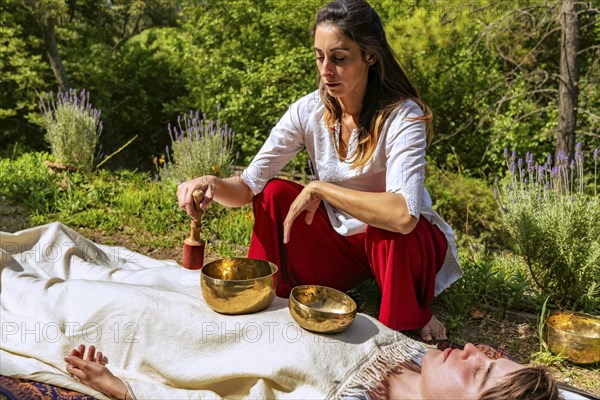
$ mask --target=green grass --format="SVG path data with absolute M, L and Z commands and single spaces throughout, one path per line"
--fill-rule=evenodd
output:
M 204 224 L 210 232 L 214 233 L 217 239 L 227 243 L 238 245 L 248 245 L 251 237 L 253 222 L 253 215 L 252 210 L 248 205 L 240 208 L 228 209 L 215 204 L 211 207 L 217 208 L 217 215 L 208 215 L 209 218 L 204 218 Z
M 476 310 L 484 311 L 488 314 L 492 313 L 498 318 L 502 319 L 506 310 L 511 310 L 529 312 L 537 312 L 541 304 L 540 296 L 529 277 L 525 265 L 517 256 L 508 251 L 501 252 L 495 251 L 490 251 L 480 245 L 459 247 L 459 257 L 463 271 L 463 276 L 442 293 L 435 301 L 435 306 L 440 306 L 444 313 L 447 321 L 447 327 L 451 333 L 458 329 L 462 324 L 463 319 L 469 316 L 471 311 Z
M 94 173 L 68 172 L 49 173 L 43 161 L 52 158 L 46 153 L 26 153 L 15 159 L 0 159 L 0 196 L 4 197 L 9 203 L 22 204 L 28 213 L 32 225 L 44 224 L 53 221 L 60 221 L 75 228 L 87 228 L 102 231 L 109 234 L 119 231 L 127 232 L 139 238 L 159 247 L 172 245 L 181 241 L 181 229 L 190 222 L 185 213 L 178 208 L 176 196 L 176 187 L 172 184 L 160 184 L 150 179 L 149 175 L 143 173 L 127 171 L 112 172 L 101 170 Z M 143 232 L 151 235 L 135 235 L 135 232 Z

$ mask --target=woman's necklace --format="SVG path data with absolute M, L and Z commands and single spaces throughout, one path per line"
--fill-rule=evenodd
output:
M 348 158 L 348 151 L 351 137 L 351 135 L 349 139 L 348 144 L 345 144 L 342 137 L 342 124 L 339 120 L 335 125 L 333 129 L 331 129 L 332 133 L 333 148 L 338 157 L 340 161 L 345 162 Z M 340 154 L 345 150 L 345 155 Z M 349 133 L 352 134 L 352 132 Z

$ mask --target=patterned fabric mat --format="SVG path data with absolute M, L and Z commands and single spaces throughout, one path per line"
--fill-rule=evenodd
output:
M 94 400 L 93 397 L 77 392 L 47 384 L 24 379 L 8 377 L 0 375 L 0 399 L 5 398 L 12 400 Z

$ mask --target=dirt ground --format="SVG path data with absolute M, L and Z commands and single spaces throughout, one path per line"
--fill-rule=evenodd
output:
M 507 312 L 502 315 L 495 310 L 483 308 L 470 311 L 470 315 L 465 317 L 459 325 L 450 332 L 449 339 L 461 344 L 468 342 L 489 344 L 503 349 L 505 353 L 525 364 L 529 363 L 531 355 L 538 351 L 540 346 L 537 337 L 536 316 L 524 314 Z M 550 366 L 560 381 L 600 397 L 600 364 L 580 366 L 567 362 L 555 362 Z M 81 234 L 98 243 L 122 246 L 157 259 L 169 259 L 181 262 L 183 251 L 183 245 L 172 248 L 159 249 L 151 246 L 141 246 L 132 241 L 130 236 L 119 233 L 108 235 L 104 233 L 85 229 L 78 229 Z M 23 229 L 28 228 L 30 224 L 26 215 L 19 206 L 12 206 L 6 205 L 4 199 L 0 199 L 0 231 L 13 232 Z M 352 293 L 359 306 L 359 311 L 376 316 L 377 308 L 377 300 L 373 294 L 373 284 L 367 284 L 364 288 L 360 287 Z M 208 262 L 218 258 L 217 254 L 211 251 L 209 246 L 204 260 Z M 443 310 L 434 305 L 434 310 L 442 322 L 447 323 Z

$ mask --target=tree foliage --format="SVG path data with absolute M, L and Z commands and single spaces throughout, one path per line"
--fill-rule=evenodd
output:
M 244 139 L 237 142 L 246 163 L 259 148 L 271 129 L 293 101 L 316 88 L 316 80 L 311 43 L 311 31 L 313 15 L 321 1 L 307 0 L 299 2 L 238 0 L 230 2 L 212 1 L 184 6 L 182 10 L 182 29 L 188 33 L 189 46 L 185 63 L 186 75 L 193 78 L 187 81 L 188 97 L 184 99 L 187 105 L 211 113 L 220 103 L 222 112 L 221 118 L 231 124 L 233 129 Z
M 2 73 L 0 77 L 0 140 L 0 150 L 19 140 L 32 147 L 41 148 L 44 144 L 43 134 L 39 126 L 43 117 L 37 111 L 37 103 L 38 93 L 47 90 L 53 82 L 53 78 L 42 57 L 42 39 L 31 34 L 25 20 L 7 3 L 1 3 L 0 8 L 0 69 Z
M 166 124 L 193 108 L 213 118 L 218 105 L 222 108 L 219 117 L 237 131 L 236 150 L 240 151 L 239 163 L 248 162 L 291 102 L 316 88 L 316 71 L 313 60 L 311 30 L 315 11 L 325 2 L 321 0 L 220 1 L 120 0 L 67 0 L 34 2 L 9 0 L 2 2 L 0 48 L 3 73 L 0 82 L 4 96 L 0 101 L 0 149 L 6 150 L 17 142 L 21 148 L 45 149 L 40 115 L 35 106 L 38 95 L 57 89 L 58 84 L 47 57 L 43 30 L 38 22 L 44 15 L 53 17 L 57 47 L 71 87 L 90 91 L 105 123 L 101 144 L 105 153 L 112 152 L 136 134 L 141 138 L 111 160 L 110 165 L 152 169 L 151 156 L 163 154 L 170 140 Z M 392 47 L 434 114 L 436 135 L 428 153 L 436 164 L 467 174 L 494 175 L 502 168 L 501 152 L 504 147 L 551 153 L 556 139 L 559 47 L 559 0 L 509 2 L 494 0 L 459 2 L 448 0 L 422 0 L 415 2 L 372 0 L 384 23 Z M 588 0 L 579 2 L 581 35 L 578 125 L 578 139 L 587 149 L 598 145 L 600 134 L 600 88 L 598 7 Z M 296 167 L 304 167 L 306 157 L 296 160 Z
M 502 148 L 509 147 L 522 151 L 526 149 L 545 152 L 553 150 L 556 139 L 560 48 L 559 1 L 505 2 L 494 0 L 482 0 L 468 3 L 428 1 L 415 2 L 404 18 L 393 19 L 387 28 L 393 47 L 412 78 L 420 89 L 425 100 L 434 109 L 436 134 L 430 153 L 438 164 L 451 166 L 457 170 L 488 175 L 497 173 L 502 165 Z M 597 143 L 600 134 L 596 110 L 600 107 L 598 99 L 598 9 L 593 7 L 591 2 L 581 2 L 581 58 L 579 140 L 588 148 Z

